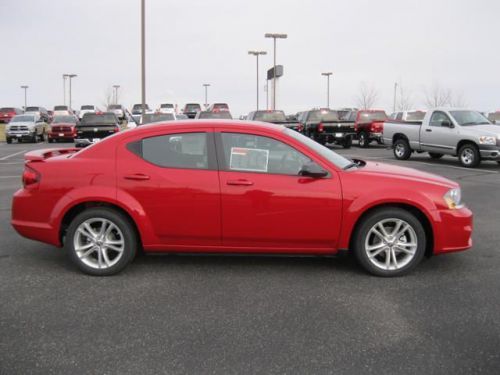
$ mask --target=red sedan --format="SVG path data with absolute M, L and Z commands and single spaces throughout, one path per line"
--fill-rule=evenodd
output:
M 12 225 L 23 236 L 66 249 L 77 266 L 84 272 L 95 275 L 109 275 L 123 270 L 141 247 L 145 252 L 198 253 L 258 253 L 332 255 L 341 250 L 351 250 L 361 265 L 370 273 L 381 276 L 397 276 L 409 272 L 427 255 L 464 250 L 471 247 L 472 214 L 461 202 L 460 189 L 457 184 L 441 177 L 410 169 L 373 162 L 350 160 L 292 130 L 273 124 L 198 120 L 149 125 L 118 133 L 85 149 L 58 149 L 34 151 L 27 154 L 22 188 L 13 195 Z

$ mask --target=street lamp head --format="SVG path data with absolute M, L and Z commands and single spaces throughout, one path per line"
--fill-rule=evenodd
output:
M 321 75 L 326 76 L 330 76 L 334 73 L 330 72 L 324 72 L 322 73 L 321 74 Z
M 26 89 L 30 87 L 26 85 L 21 85 L 23 86 L 19 86 L 23 89 Z
M 67 76 L 70 78 L 74 78 L 77 77 L 77 74 L 68 74 Z
M 248 51 L 248 54 L 251 55 L 257 56 L 260 55 L 265 55 L 268 53 L 265 51 Z
M 202 85 L 205 87 L 208 87 L 212 85 L 210 84 L 206 83 Z
M 274 38 L 285 39 L 287 38 L 287 34 L 281 33 L 266 33 L 265 36 L 267 38 Z

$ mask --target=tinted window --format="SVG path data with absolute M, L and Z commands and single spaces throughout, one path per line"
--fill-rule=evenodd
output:
M 83 105 L 82 107 L 81 105 L 81 110 L 94 110 L 94 106 L 92 105 Z
M 230 113 L 226 111 L 224 112 L 212 112 L 204 111 L 199 113 L 199 119 L 232 119 L 232 117 Z
M 165 121 L 174 121 L 175 119 L 173 114 L 144 114 L 142 120 L 142 124 L 146 124 L 151 123 Z
M 32 115 L 17 115 L 19 116 L 14 116 L 11 121 L 11 123 L 20 122 L 34 122 L 35 120 L 34 116 Z
M 199 111 L 201 108 L 199 104 L 186 104 L 185 111 L 188 112 Z
M 55 116 L 53 120 L 53 123 L 76 123 L 76 118 L 73 116 Z
M 40 111 L 40 107 L 26 107 L 26 112 L 36 112 Z
M 436 111 L 436 112 L 433 113 L 430 120 L 430 126 L 442 126 L 442 123 L 445 122 L 451 122 L 449 118 L 445 113 Z
M 284 122 L 286 121 L 286 117 L 283 111 L 256 111 L 254 115 L 254 121 L 273 122 Z
M 163 167 L 195 169 L 208 169 L 207 133 L 182 133 L 180 134 L 172 134 L 148 138 L 142 140 L 142 157 L 146 160 L 156 165 Z
M 403 113 L 401 112 L 399 112 L 396 117 L 396 120 L 402 120 L 403 116 Z
M 56 106 L 54 107 L 54 111 L 68 110 L 68 107 L 63 105 L 64 106 Z
M 172 108 L 172 109 L 174 108 L 173 104 L 161 104 L 160 108 Z
M 113 114 L 102 114 L 86 113 L 83 117 L 81 123 L 82 125 L 91 124 L 113 125 L 115 125 L 117 122 L 116 116 Z
M 9 107 L 3 107 L 5 108 L 1 108 L 0 111 L 1 112 L 11 112 L 15 111 L 15 108 Z
M 310 159 L 291 147 L 279 141 L 266 137 L 248 134 L 232 133 L 222 133 L 222 141 L 227 170 L 233 171 L 250 172 L 258 172 L 275 174 L 298 175 L 301 168 Z
M 317 110 L 319 111 L 311 111 L 309 114 L 307 121 L 311 122 L 330 121 L 338 121 L 339 119 L 337 112 L 333 111 L 329 111 L 323 110 L 325 111 L 321 111 Z

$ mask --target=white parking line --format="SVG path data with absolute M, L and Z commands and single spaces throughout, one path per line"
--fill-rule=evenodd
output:
M 19 174 L 18 176 L 0 176 L 0 179 L 13 178 L 20 178 Z
M 0 157 L 0 161 L 8 159 L 12 157 L 26 152 L 28 150 L 22 150 L 22 151 L 8 155 L 1 158 Z
M 469 168 L 454 166 L 443 164 L 436 164 L 418 161 L 419 160 L 413 160 L 415 161 L 409 160 L 402 161 L 395 159 L 384 159 L 391 162 L 393 161 L 402 163 L 407 162 L 411 164 L 421 164 L 430 166 L 435 167 L 442 167 L 454 169 L 462 170 L 470 172 L 481 172 L 495 174 L 499 174 L 500 172 L 500 171 L 496 171 L 487 169 Z

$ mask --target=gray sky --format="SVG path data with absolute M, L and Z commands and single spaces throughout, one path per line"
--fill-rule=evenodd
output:
M 438 84 L 462 95 L 469 106 L 482 110 L 500 110 L 500 69 L 499 26 L 500 2 L 496 0 L 425 0 L 415 1 L 393 0 L 327 0 L 291 1 L 263 0 L 176 0 L 147 0 L 147 102 L 154 107 L 165 101 L 173 101 L 182 105 L 187 101 L 204 102 L 202 83 L 211 83 L 208 102 L 221 101 L 228 102 L 235 116 L 255 108 L 255 58 L 247 55 L 248 49 L 265 49 L 269 54 L 261 59 L 261 108 L 265 103 L 264 82 L 265 70 L 272 65 L 272 40 L 263 38 L 265 32 L 286 32 L 289 38 L 278 42 L 278 63 L 285 65 L 285 75 L 280 81 L 278 107 L 290 113 L 326 104 L 326 83 L 321 71 L 333 71 L 331 107 L 354 106 L 361 81 L 371 84 L 380 92 L 375 107 L 392 111 L 393 82 L 398 81 L 412 94 L 414 107 L 424 107 L 424 88 Z M 29 84 L 28 105 L 43 105 L 50 108 L 63 102 L 62 73 L 77 73 L 73 88 L 73 106 L 78 109 L 81 104 L 102 104 L 107 89 L 114 84 L 121 84 L 121 101 L 128 106 L 140 100 L 140 0 L 0 0 L 2 47 L 0 70 L 0 106 L 23 106 L 23 93 L 19 85 Z

